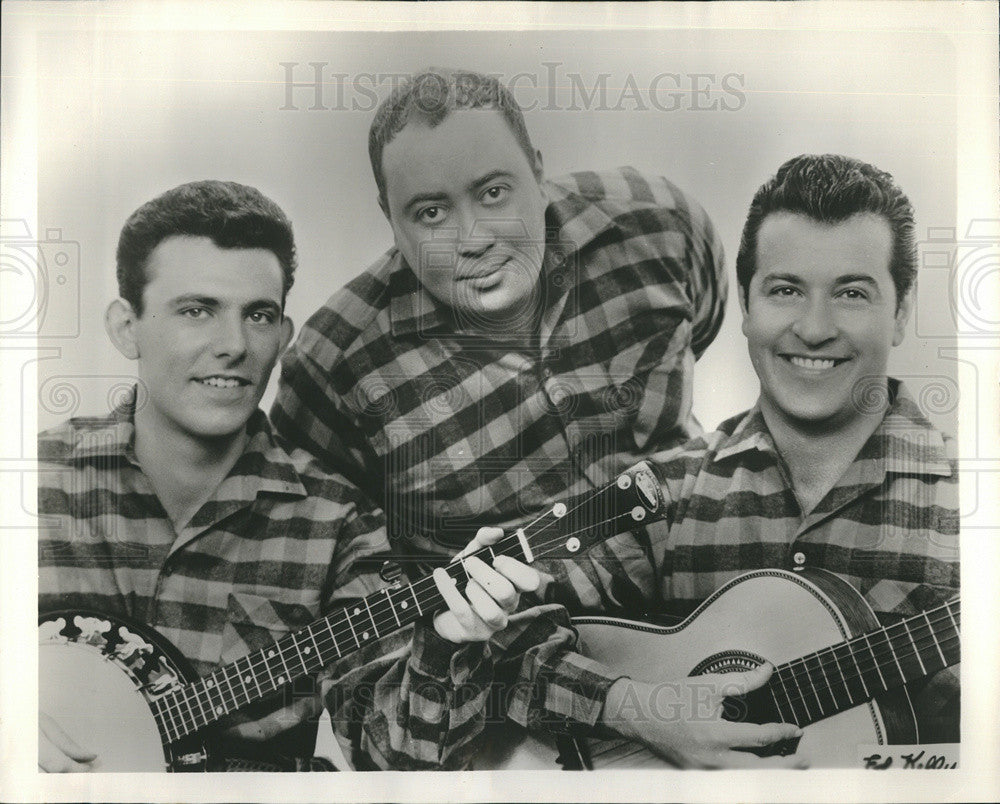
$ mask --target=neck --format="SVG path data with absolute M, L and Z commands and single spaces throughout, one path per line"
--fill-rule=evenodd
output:
M 245 426 L 236 433 L 216 438 L 202 438 L 179 432 L 159 417 L 151 405 L 146 405 L 135 413 L 135 449 L 136 457 L 144 472 L 150 479 L 158 497 L 178 530 L 182 529 L 198 509 L 215 491 L 245 449 L 248 436 Z
M 830 422 L 816 423 L 793 420 L 779 413 L 762 396 L 760 403 L 762 413 L 775 445 L 790 472 L 793 488 L 805 513 L 812 509 L 837 482 L 881 423 L 886 409 L 856 414 L 842 422 Z

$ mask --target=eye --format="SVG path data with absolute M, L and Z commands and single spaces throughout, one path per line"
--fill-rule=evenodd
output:
M 416 216 L 419 221 L 427 225 L 435 225 L 440 223 L 444 218 L 444 209 L 440 206 L 435 205 L 422 208 L 418 211 Z
M 844 289 L 841 293 L 841 296 L 850 300 L 867 300 L 869 297 L 867 292 L 861 288 L 853 287 Z
M 790 298 L 799 294 L 798 289 L 793 286 L 787 285 L 776 285 L 769 290 L 768 295 L 783 298 Z
M 275 313 L 267 310 L 258 310 L 250 313 L 248 316 L 251 322 L 259 324 L 270 324 L 275 322 L 277 317 Z
M 206 307 L 189 307 L 188 308 L 184 308 L 180 311 L 181 315 L 189 318 L 196 319 L 204 318 L 209 313 Z
M 510 188 L 504 185 L 494 185 L 485 190 L 482 196 L 483 203 L 488 206 L 502 203 L 509 196 Z

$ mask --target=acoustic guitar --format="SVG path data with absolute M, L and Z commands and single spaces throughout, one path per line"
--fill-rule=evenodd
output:
M 883 628 L 865 600 L 851 585 L 832 573 L 814 568 L 792 572 L 767 568 L 743 574 L 722 586 L 679 625 L 666 627 L 601 616 L 575 617 L 582 653 L 633 678 L 659 684 L 654 711 L 665 717 L 677 716 L 679 704 L 675 680 L 700 674 L 746 671 L 770 660 L 776 668 L 767 684 L 745 696 L 725 699 L 723 718 L 757 723 L 788 722 L 803 727 L 803 737 L 776 744 L 758 754 L 787 754 L 799 751 L 809 756 L 812 767 L 866 767 L 865 758 L 884 756 L 883 746 L 921 743 L 912 706 L 904 684 L 960 662 L 960 606 L 957 598 Z M 548 769 L 667 768 L 669 763 L 641 745 L 621 740 L 598 741 L 542 738 L 508 724 L 487 739 L 475 762 L 475 769 Z
M 445 606 L 432 577 L 426 576 L 412 584 L 388 587 L 197 679 L 179 650 L 151 628 L 96 611 L 66 610 L 41 614 L 39 629 L 39 698 L 41 710 L 54 717 L 69 735 L 99 754 L 101 771 L 201 771 L 215 769 L 209 727 L 235 710 L 274 694 L 299 677 L 320 671 L 323 667 Z M 558 503 L 539 518 L 474 554 L 488 563 L 498 555 L 509 555 L 529 563 L 542 556 L 565 557 L 636 525 L 662 517 L 664 505 L 659 480 L 651 465 L 643 461 L 619 476 L 614 482 L 570 504 Z M 445 569 L 461 589 L 469 578 L 460 559 Z

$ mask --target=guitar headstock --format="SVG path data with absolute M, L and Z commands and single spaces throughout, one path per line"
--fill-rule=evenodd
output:
M 528 560 L 542 557 L 551 558 L 565 558 L 587 549 L 598 543 L 635 527 L 646 525 L 663 517 L 666 508 L 661 479 L 653 464 L 643 460 L 621 473 L 614 482 L 604 487 L 566 502 L 556 503 L 550 511 L 515 533 Z

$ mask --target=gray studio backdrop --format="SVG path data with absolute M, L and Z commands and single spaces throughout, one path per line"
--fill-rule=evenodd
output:
M 549 175 L 629 164 L 664 175 L 694 194 L 712 215 L 725 245 L 731 278 L 744 216 L 753 192 L 786 159 L 802 152 L 838 152 L 860 157 L 894 173 L 915 204 L 925 257 L 918 304 L 904 344 L 893 354 L 892 372 L 907 379 L 934 423 L 954 433 L 959 365 L 947 350 L 955 339 L 943 253 L 956 228 L 956 125 L 954 52 L 947 38 L 935 34 L 748 30 L 593 31 L 456 33 L 78 33 L 41 36 L 38 48 L 38 233 L 34 233 L 49 259 L 36 388 L 24 388 L 24 403 L 38 406 L 38 425 L 45 428 L 71 415 L 103 414 L 129 383 L 134 367 L 115 352 L 103 334 L 102 311 L 115 294 L 114 251 L 120 226 L 132 209 L 171 186 L 200 178 L 230 179 L 257 186 L 283 206 L 294 222 L 301 260 L 287 310 L 297 324 L 390 245 L 389 230 L 379 210 L 367 156 L 367 131 L 377 103 L 400 76 L 429 64 L 464 67 L 498 75 L 525 108 L 528 127 Z M 732 292 L 723 330 L 696 368 L 694 411 L 707 428 L 752 404 L 758 391 L 740 330 L 736 292 Z M 274 398 L 274 380 L 263 403 Z

